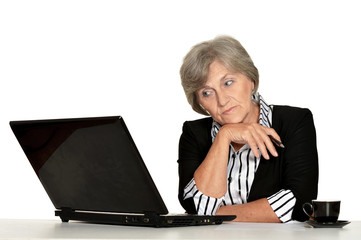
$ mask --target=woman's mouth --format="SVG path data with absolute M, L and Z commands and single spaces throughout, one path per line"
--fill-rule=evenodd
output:
M 223 112 L 222 114 L 227 115 L 232 114 L 236 107 L 237 106 L 234 106 L 230 108 Z

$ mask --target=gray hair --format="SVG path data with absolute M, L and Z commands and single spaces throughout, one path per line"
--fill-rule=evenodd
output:
M 183 63 L 180 69 L 181 82 L 186 96 L 189 103 L 192 107 L 194 111 L 204 115 L 210 115 L 198 102 L 197 91 L 204 86 L 207 80 L 210 64 L 216 60 L 222 62 L 226 68 L 234 72 L 243 74 L 254 83 L 254 88 L 252 94 L 256 94 L 259 83 L 259 77 L 258 70 L 254 65 L 252 60 L 245 49 L 243 47 L 236 39 L 228 36 L 219 36 L 211 40 L 202 42 L 194 46 L 184 58 Z

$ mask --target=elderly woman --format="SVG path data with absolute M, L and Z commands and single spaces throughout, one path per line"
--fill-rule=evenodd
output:
M 237 40 L 226 36 L 221 36 L 194 46 L 184 59 L 180 72 L 183 87 L 187 98 L 194 111 L 210 117 L 184 123 L 179 145 L 179 201 L 188 213 L 207 214 L 237 215 L 236 221 L 263 222 L 287 222 L 291 220 L 305 221 L 307 217 L 302 210 L 302 204 L 316 198 L 318 186 L 318 158 L 316 144 L 316 134 L 312 114 L 308 109 L 287 106 L 269 105 L 257 92 L 259 81 L 258 71 L 247 52 Z

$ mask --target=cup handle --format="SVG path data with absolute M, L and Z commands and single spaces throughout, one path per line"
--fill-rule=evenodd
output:
M 311 220 L 314 220 L 314 218 L 306 209 L 306 205 L 311 211 L 312 209 L 312 214 L 314 210 L 312 204 L 311 204 L 307 202 L 303 204 L 302 207 L 305 214 L 310 217 Z

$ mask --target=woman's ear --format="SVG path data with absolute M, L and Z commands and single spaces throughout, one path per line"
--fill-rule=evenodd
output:
M 251 95 L 254 95 L 256 93 L 255 89 L 255 85 L 254 81 L 251 81 L 252 84 L 252 88 Z

